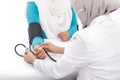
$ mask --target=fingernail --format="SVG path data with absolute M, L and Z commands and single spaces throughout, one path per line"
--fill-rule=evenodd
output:
M 39 49 L 40 50 L 42 50 L 41 46 Z
M 27 54 L 27 52 L 24 53 Z

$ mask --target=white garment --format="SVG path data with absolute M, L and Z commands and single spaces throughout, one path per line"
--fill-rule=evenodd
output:
M 90 26 L 75 33 L 72 39 L 72 44 L 70 47 L 66 47 L 64 53 L 64 54 L 56 63 L 51 61 L 50 62 L 42 60 L 35 60 L 34 64 L 34 68 L 52 77 L 56 78 L 60 78 L 65 76 L 71 73 L 77 69 L 79 70 L 79 74 L 77 80 L 120 80 L 120 8 L 112 13 L 108 14 L 110 15 L 105 15 L 98 17 L 94 20 L 93 21 Z M 117 19 L 117 23 L 116 21 Z M 118 17 L 115 17 L 116 16 Z
M 58 34 L 61 32 L 67 31 L 70 27 L 72 19 L 72 15 L 71 4 L 69 0 L 34 0 L 34 2 L 35 2 L 37 6 L 39 11 L 40 11 L 40 16 L 39 14 L 41 23 L 42 26 L 41 26 L 46 35 L 49 39 L 52 38 L 58 38 Z

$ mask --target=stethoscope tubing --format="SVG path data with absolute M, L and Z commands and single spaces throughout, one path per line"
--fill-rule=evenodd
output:
M 24 55 L 21 55 L 21 54 L 17 52 L 17 48 L 18 46 L 22 46 L 27 49 L 29 49 L 23 44 L 20 43 L 16 45 L 14 49 L 16 54 L 21 57 L 24 57 Z M 57 60 L 56 60 L 49 55 L 47 51 L 44 50 L 46 54 L 52 61 L 57 62 Z M 31 50 L 31 48 L 30 46 L 30 50 L 34 56 L 34 52 Z
M 19 43 L 21 44 L 17 44 L 14 49 L 16 54 L 21 57 L 23 57 L 23 55 L 22 55 L 17 52 L 17 48 L 18 46 L 22 46 L 27 49 L 27 47 L 23 44 Z

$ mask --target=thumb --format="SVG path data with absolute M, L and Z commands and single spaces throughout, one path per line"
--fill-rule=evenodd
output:
M 42 49 L 42 45 L 41 48 L 40 46 L 38 50 L 41 51 L 42 51 L 43 47 Z
M 49 46 L 45 46 L 44 48 L 45 50 L 49 50 L 50 47 Z
M 29 49 L 27 48 L 25 52 L 26 54 L 30 53 Z

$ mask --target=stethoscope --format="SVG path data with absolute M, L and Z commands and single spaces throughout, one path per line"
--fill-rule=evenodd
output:
M 19 46 L 23 46 L 25 49 L 29 49 L 34 56 L 34 53 L 31 49 L 31 45 L 29 45 L 29 48 L 28 48 L 23 44 L 19 43 L 21 44 L 17 44 L 14 49 L 16 54 L 21 57 L 24 57 L 24 55 L 21 55 L 21 54 L 17 52 L 17 47 Z M 46 54 L 52 61 L 57 62 L 56 60 L 49 55 L 47 51 L 44 50 Z

